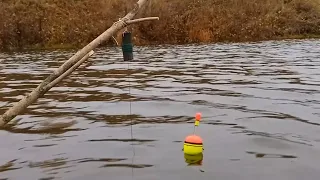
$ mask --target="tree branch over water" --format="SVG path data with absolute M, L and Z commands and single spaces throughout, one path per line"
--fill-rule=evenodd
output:
M 16 103 L 3 114 L 0 118 L 0 127 L 3 126 L 25 110 L 29 105 L 35 102 L 38 98 L 42 96 L 47 92 L 55 85 L 58 83 L 65 77 L 78 67 L 87 59 L 93 54 L 92 50 L 100 45 L 104 42 L 108 41 L 113 35 L 125 27 L 129 24 L 131 24 L 148 20 L 152 20 L 159 19 L 154 17 L 141 19 L 132 20 L 137 14 L 142 7 L 149 1 L 147 0 L 139 0 L 135 5 L 133 9 L 124 17 L 120 19 L 116 22 L 108 29 L 91 42 L 81 49 L 62 65 L 57 69 L 50 75 L 41 83 L 28 95 Z

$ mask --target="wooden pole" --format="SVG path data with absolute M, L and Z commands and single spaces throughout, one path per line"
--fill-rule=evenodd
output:
M 46 93 L 48 91 L 55 85 L 61 81 L 61 80 L 72 72 L 67 70 L 67 71 L 50 83 L 48 83 L 45 80 L 36 88 L 28 95 L 26 96 L 18 102 L 12 107 L 3 114 L 0 118 L 0 127 L 6 124 L 7 123 L 23 111 L 31 104 Z M 83 62 L 89 58 L 93 53 L 93 51 L 83 57 L 79 62 Z M 73 69 L 77 69 L 76 68 L 81 65 L 76 64 L 68 70 Z
M 108 29 L 87 45 L 80 50 L 50 75 L 41 83 L 39 84 L 37 88 L 33 90 L 30 94 L 26 96 L 18 102 L 16 103 L 1 116 L 0 117 L 0 127 L 4 125 L 10 121 L 25 110 L 28 106 L 34 102 L 40 97 L 44 95 L 52 87 L 62 80 L 65 76 L 60 76 L 66 72 L 68 72 L 64 75 L 66 75 L 70 74 L 73 70 L 68 71 L 68 69 L 78 66 L 75 64 L 79 61 L 85 61 L 85 57 L 90 54 L 91 51 L 102 43 L 108 40 L 115 33 L 127 26 L 129 21 L 131 25 L 130 20 L 134 18 L 138 12 L 149 0 L 138 0 L 133 9 L 124 17 L 120 19 L 116 22 Z M 153 18 L 143 18 L 143 20 L 138 20 L 135 22 L 141 22 L 149 20 L 156 20 Z M 55 81 L 58 77 L 60 80 Z M 80 65 L 81 63 L 77 64 Z
M 76 69 L 85 61 L 91 56 L 94 54 L 94 51 L 92 50 L 73 66 L 64 73 L 57 78 L 53 81 L 44 87 L 44 89 L 48 89 L 48 90 L 50 89 L 63 80 L 63 79 L 69 75 Z
M 155 20 L 159 20 L 159 17 L 146 17 L 148 18 L 143 18 L 131 20 L 129 20 L 126 22 L 128 25 L 141 22 L 146 21 Z

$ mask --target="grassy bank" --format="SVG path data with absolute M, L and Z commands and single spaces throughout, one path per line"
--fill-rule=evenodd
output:
M 143 23 L 133 26 L 134 44 L 177 43 L 221 42 L 228 41 L 238 42 L 243 41 L 251 41 L 297 37 L 320 36 L 320 2 L 316 0 L 150 0 L 148 6 L 140 13 L 144 16 L 160 16 L 160 21 Z M 4 49 L 35 47 L 43 48 L 56 47 L 79 47 L 91 41 L 125 14 L 125 8 L 131 8 L 135 0 L 40 0 L 1 0 L 0 5 L 0 49 Z

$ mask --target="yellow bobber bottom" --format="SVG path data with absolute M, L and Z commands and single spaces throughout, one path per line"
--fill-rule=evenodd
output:
M 202 138 L 196 135 L 190 135 L 185 138 L 185 140 L 183 150 L 185 154 L 194 155 L 199 154 L 203 152 L 203 145 Z
M 189 165 L 202 165 L 203 158 L 203 154 L 201 153 L 195 155 L 185 154 L 184 153 L 185 162 Z

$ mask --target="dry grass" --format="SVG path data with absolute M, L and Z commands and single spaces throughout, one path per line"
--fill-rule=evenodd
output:
M 230 41 L 251 41 L 314 35 L 320 35 L 320 4 L 318 0 L 150 0 L 148 7 L 143 11 L 144 15 L 160 17 L 160 21 L 153 23 L 145 23 L 133 26 L 135 44 L 166 43 L 184 43 Z M 91 41 L 102 32 L 111 26 L 113 22 L 124 15 L 126 7 L 130 8 L 136 0 L 55 0 L 1 0 L 0 5 L 0 49 L 5 49 L 30 47 L 80 46 Z

